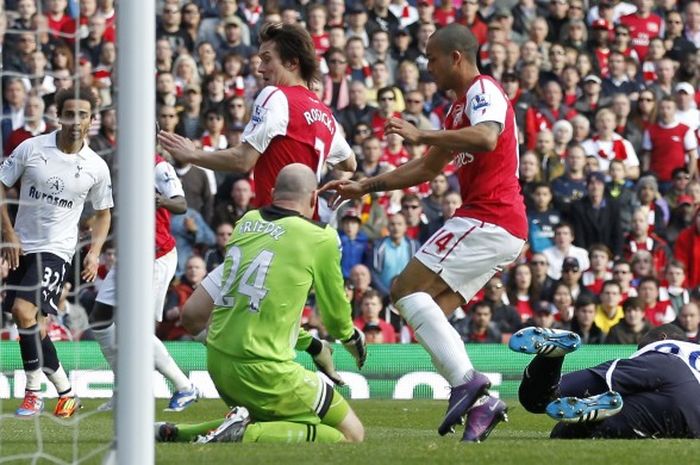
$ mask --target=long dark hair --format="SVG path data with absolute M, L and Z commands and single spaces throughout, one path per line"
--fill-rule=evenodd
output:
M 269 23 L 262 28 L 259 34 L 259 43 L 271 41 L 275 44 L 281 60 L 284 64 L 297 60 L 299 65 L 300 73 L 302 78 L 309 86 L 312 82 L 320 80 L 320 73 L 318 67 L 318 61 L 311 37 L 307 30 L 297 24 Z

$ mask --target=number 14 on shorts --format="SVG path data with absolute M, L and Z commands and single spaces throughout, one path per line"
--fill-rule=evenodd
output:
M 421 252 L 438 257 L 443 258 L 450 254 L 457 244 L 458 241 L 456 236 L 453 232 L 443 229 L 439 229 L 433 236 L 422 248 Z

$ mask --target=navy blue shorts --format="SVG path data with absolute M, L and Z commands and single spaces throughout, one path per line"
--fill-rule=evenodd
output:
M 56 255 L 45 252 L 24 255 L 20 256 L 19 267 L 10 271 L 4 286 L 6 293 L 3 303 L 3 310 L 9 312 L 12 308 L 16 297 L 33 303 L 44 314 L 57 314 L 57 306 L 62 290 L 68 263 Z

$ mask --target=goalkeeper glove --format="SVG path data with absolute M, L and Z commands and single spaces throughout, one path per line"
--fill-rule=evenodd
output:
M 354 328 L 354 333 L 349 339 L 343 342 L 345 349 L 355 358 L 358 369 L 361 369 L 365 362 L 367 355 L 366 342 L 364 333 L 357 328 Z
M 332 356 L 333 350 L 331 346 L 328 342 L 313 338 L 311 343 L 307 349 L 306 352 L 310 354 L 317 369 L 323 373 L 332 381 L 337 385 L 344 387 L 345 383 L 341 376 L 337 373 Z

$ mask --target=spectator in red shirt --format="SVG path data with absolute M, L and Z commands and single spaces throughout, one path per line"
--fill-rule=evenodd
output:
M 674 255 L 676 259 L 685 265 L 687 272 L 687 285 L 691 288 L 700 285 L 700 207 L 695 211 L 694 222 L 680 233 L 675 243 L 674 250 Z
M 379 161 L 387 163 L 393 167 L 397 167 L 405 163 L 410 159 L 410 155 L 403 145 L 403 138 L 396 134 L 391 134 L 386 137 L 386 146 Z
M 62 31 L 66 25 L 72 21 L 70 17 L 65 13 L 67 5 L 67 0 L 48 0 L 46 3 L 48 11 L 45 14 L 48 20 L 48 24 L 49 30 L 54 37 L 58 37 L 58 33 Z
M 321 57 L 330 47 L 329 33 L 325 30 L 327 19 L 327 10 L 325 5 L 318 3 L 310 5 L 307 11 L 307 28 L 309 31 L 318 57 Z
M 469 28 L 477 40 L 480 45 L 484 44 L 487 40 L 488 28 L 486 24 L 477 13 L 478 13 L 479 4 L 478 0 L 463 0 L 460 9 L 460 13 L 461 13 L 457 22 Z
M 653 264 L 654 269 L 657 275 L 661 275 L 671 255 L 671 252 L 666 241 L 653 232 L 649 232 L 649 226 L 648 222 L 649 210 L 645 208 L 640 208 L 633 213 L 631 225 L 631 231 L 626 235 L 623 251 L 624 259 L 631 260 L 635 253 L 641 250 L 645 250 L 650 252 L 652 256 Z
M 380 141 L 384 141 L 384 126 L 390 117 L 401 118 L 401 114 L 395 110 L 396 106 L 396 95 L 397 91 L 392 87 L 382 87 L 377 92 L 377 98 L 379 107 L 374 113 L 371 120 L 371 124 L 374 134 Z
M 24 109 L 24 125 L 10 133 L 10 135 L 5 144 L 4 153 L 8 157 L 20 143 L 29 138 L 46 132 L 47 127 L 43 119 L 45 105 L 43 99 L 36 95 L 30 95 L 27 99 Z
M 641 278 L 638 288 L 639 297 L 641 298 L 645 309 L 645 319 L 654 327 L 673 322 L 676 318 L 676 314 L 668 300 L 663 302 L 659 301 L 659 285 L 656 278 L 650 277 Z
M 383 343 L 396 343 L 396 334 L 392 325 L 380 317 L 381 314 L 384 309 L 381 296 L 377 291 L 370 289 L 365 292 L 361 299 L 361 314 L 354 322 L 355 326 L 359 328 L 363 328 L 368 324 L 375 325 L 381 328 Z
M 590 34 L 591 40 L 591 55 L 593 59 L 593 65 L 598 74 L 603 77 L 609 76 L 608 61 L 611 50 L 609 46 L 611 23 L 604 19 L 600 18 L 592 21 Z
M 551 129 L 555 122 L 561 119 L 571 119 L 576 115 L 576 111 L 568 107 L 562 103 L 563 95 L 561 85 L 555 81 L 548 81 L 544 87 L 544 102 L 539 105 L 531 107 L 527 110 L 526 117 L 526 128 L 525 132 L 527 148 L 531 150 L 535 148 L 538 132 L 544 129 Z
M 637 12 L 621 17 L 618 23 L 628 26 L 632 39 L 633 46 L 639 57 L 643 60 L 646 55 L 650 40 L 659 36 L 662 28 L 662 18 L 651 12 L 654 5 L 654 0 L 635 0 L 635 4 L 637 8 Z
M 526 264 L 519 264 L 510 270 L 506 287 L 509 301 L 516 309 L 521 317 L 523 323 L 534 317 L 534 304 L 538 301 L 540 292 L 538 284 L 533 278 L 531 268 Z
M 589 270 L 585 271 L 582 276 L 582 284 L 595 295 L 601 294 L 604 282 L 612 279 L 612 273 L 608 270 L 608 266 L 613 256 L 609 248 L 603 244 L 593 244 L 589 249 L 589 256 L 590 266 Z
M 677 109 L 675 101 L 670 97 L 663 97 L 659 103 L 658 122 L 649 126 L 644 133 L 642 147 L 644 151 L 642 157 L 643 170 L 652 172 L 662 184 L 662 191 L 666 191 L 671 187 L 672 173 L 677 168 L 686 166 L 686 159 L 688 159 L 687 167 L 691 178 L 695 176 L 697 169 L 697 138 L 691 129 L 687 126 L 678 122 L 676 115 Z

